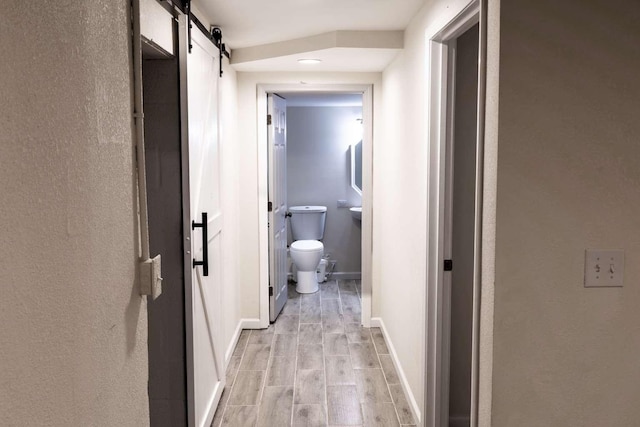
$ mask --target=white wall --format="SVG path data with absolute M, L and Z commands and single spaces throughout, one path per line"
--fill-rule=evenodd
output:
M 636 0 L 603 1 L 536 1 L 512 0 L 501 3 L 498 174 L 493 386 L 493 426 L 635 426 L 640 418 L 637 397 L 640 393 L 640 335 L 637 328 L 640 321 L 640 180 L 639 107 L 640 33 L 636 18 L 640 13 L 640 5 Z M 611 289 L 583 288 L 584 254 L 585 248 L 620 248 L 626 250 L 624 287 Z
M 222 204 L 224 212 L 224 222 L 223 243 L 224 251 L 223 284 L 224 332 L 225 351 L 229 357 L 235 345 L 235 335 L 238 329 L 241 318 L 241 293 L 239 283 L 239 272 L 243 267 L 240 263 L 240 259 L 243 248 L 238 245 L 240 229 L 239 214 L 239 201 L 240 197 L 238 164 L 240 163 L 237 130 L 238 132 L 237 110 L 237 76 L 235 70 L 229 65 L 229 61 L 225 58 L 223 62 L 223 77 L 219 80 L 220 98 L 220 128 L 222 167 Z
M 0 424 L 8 426 L 38 425 L 69 426 L 148 426 L 147 367 L 147 314 L 145 298 L 139 296 L 136 277 L 137 243 L 132 130 L 129 1 L 106 2 L 91 0 L 80 2 L 28 2 L 4 11 L 0 20 L 1 79 L 0 131 L 0 237 L 0 325 Z
M 267 236 L 266 232 L 267 208 L 266 166 L 267 162 L 266 147 L 259 147 L 257 143 L 257 85 L 262 84 L 283 84 L 300 85 L 301 81 L 311 84 L 374 84 L 374 123 L 381 121 L 379 115 L 381 98 L 379 73 L 288 73 L 284 72 L 264 73 L 240 73 L 238 75 L 238 142 L 239 152 L 237 176 L 239 180 L 239 211 L 238 222 L 242 225 L 239 236 L 240 269 L 238 279 L 241 295 L 241 317 L 247 319 L 258 319 L 260 315 L 259 284 L 268 282 L 268 270 L 266 262 L 261 263 L 260 252 L 267 253 Z M 374 140 L 381 136 L 374 129 Z M 374 278 L 373 293 L 376 293 Z
M 353 218 L 348 208 L 337 208 L 338 199 L 346 199 L 350 206 L 361 206 L 361 196 L 351 187 L 351 145 L 362 140 L 362 125 L 356 120 L 362 118 L 362 107 L 288 107 L 287 112 L 287 194 L 289 206 L 304 205 L 320 205 L 327 206 L 327 214 L 323 241 L 325 254 L 331 254 L 331 260 L 337 260 L 335 272 L 359 273 L 361 269 L 361 222 Z M 289 243 L 293 239 L 289 228 Z
M 428 171 L 427 96 L 427 42 L 425 34 L 453 19 L 453 11 L 461 9 L 468 1 L 433 0 L 428 2 L 415 17 L 405 32 L 405 48 L 383 73 L 383 112 L 384 122 L 383 143 L 374 146 L 374 239 L 376 250 L 374 254 L 374 274 L 379 282 L 380 295 L 374 308 L 383 321 L 408 379 L 410 388 L 422 414 L 424 395 L 424 330 L 427 245 L 427 175 Z

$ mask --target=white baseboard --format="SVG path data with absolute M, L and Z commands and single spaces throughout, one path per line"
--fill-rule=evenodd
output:
M 233 354 L 243 328 L 242 325 L 242 320 L 240 320 L 237 325 L 232 338 L 229 344 L 225 353 L 225 370 L 229 363 L 231 358 Z
M 376 327 L 380 328 L 382 332 L 390 353 L 390 355 L 400 380 L 404 392 L 417 425 L 421 425 L 421 412 L 414 396 L 409 386 L 407 378 L 398 359 L 397 353 L 393 344 L 388 334 L 383 321 L 382 318 L 376 317 L 371 317 L 371 327 Z
M 263 329 L 260 325 L 260 319 L 240 319 L 237 325 L 232 338 L 226 350 L 225 355 L 225 367 L 228 365 L 233 354 L 241 333 L 243 329 Z
M 468 416 L 450 416 L 449 419 L 449 427 L 469 427 L 470 425 L 470 417 Z
M 241 319 L 240 324 L 242 325 L 242 329 L 265 329 L 265 327 L 261 325 L 261 320 L 258 318 L 248 318 L 250 319 L 244 318 L 246 319 Z

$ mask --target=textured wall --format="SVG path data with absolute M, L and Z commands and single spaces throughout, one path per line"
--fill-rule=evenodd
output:
M 288 107 L 287 112 L 287 188 L 288 206 L 305 205 L 320 205 L 327 206 L 327 214 L 323 241 L 325 254 L 330 254 L 332 260 L 337 260 L 335 272 L 361 272 L 361 223 L 353 218 L 347 208 L 337 208 L 337 199 L 346 199 L 351 206 L 361 206 L 361 197 L 351 186 L 351 157 L 350 145 L 359 141 L 362 137 L 361 126 L 355 119 L 362 118 L 362 107 Z M 292 241 L 291 230 L 289 226 L 289 241 Z
M 640 84 L 640 29 L 638 22 L 640 3 L 634 0 L 540 1 L 510 0 L 501 4 L 500 124 L 499 129 L 493 393 L 493 426 L 636 426 L 640 417 L 640 365 L 637 358 L 640 351 L 640 173 L 639 114 Z M 583 288 L 584 252 L 585 248 L 623 248 L 627 254 L 624 288 L 588 289 Z
M 146 300 L 138 295 L 135 271 L 137 261 L 129 51 L 128 1 L 107 2 L 92 0 L 79 2 L 67 1 L 26 2 L 18 7 L 5 7 L 0 18 L 0 98 L 0 195 L 0 292 L 0 424 L 4 426 L 46 425 L 61 426 L 139 426 L 148 425 Z
M 500 0 L 488 0 L 486 15 L 487 19 L 486 38 L 486 92 L 485 115 L 484 156 L 483 187 L 481 277 L 480 317 L 479 334 L 479 349 L 478 423 L 479 427 L 491 427 L 492 389 L 494 289 L 495 281 L 495 232 L 497 180 L 497 163 L 499 116 L 499 74 L 500 52 Z

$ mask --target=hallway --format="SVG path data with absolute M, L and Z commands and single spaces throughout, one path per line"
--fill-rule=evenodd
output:
M 377 328 L 363 328 L 360 324 L 360 281 L 348 280 L 335 280 L 320 284 L 320 292 L 301 295 L 289 284 L 289 299 L 277 321 L 265 330 L 243 330 L 227 371 L 227 383 L 213 421 L 212 427 L 225 426 L 241 427 L 248 426 L 386 426 L 415 425 L 381 330 Z

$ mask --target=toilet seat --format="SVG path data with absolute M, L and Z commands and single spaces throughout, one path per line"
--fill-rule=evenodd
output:
M 300 252 L 312 252 L 316 251 L 323 250 L 324 247 L 321 241 L 315 240 L 299 240 L 294 242 L 290 245 L 290 249 Z

